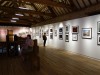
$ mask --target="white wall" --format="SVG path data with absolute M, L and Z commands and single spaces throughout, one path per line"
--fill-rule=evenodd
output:
M 98 45 L 97 44 L 97 22 L 100 21 L 100 15 L 95 15 L 97 16 L 93 16 L 81 18 L 67 21 L 62 22 L 58 23 L 51 24 L 38 27 L 34 28 L 33 27 L 34 32 L 42 28 L 45 32 L 47 29 L 53 28 L 53 32 L 55 30 L 57 30 L 57 36 L 53 36 L 53 39 L 48 38 L 51 37 L 49 36 L 51 35 L 47 36 L 47 46 L 49 46 L 57 48 L 64 49 L 71 52 L 76 53 L 77 53 L 88 56 L 94 58 L 100 59 L 100 46 Z M 81 32 L 82 34 L 81 30 L 82 32 L 82 28 L 92 28 L 92 39 L 82 39 Z M 78 41 L 72 41 L 72 26 L 79 26 Z M 70 25 L 69 34 L 69 42 L 65 42 L 65 25 Z M 63 40 L 59 40 L 59 32 L 58 32 L 60 24 L 64 25 L 63 26 Z M 38 41 L 41 45 L 43 41 L 41 37 L 40 39 L 39 36 L 34 37 L 39 40 Z

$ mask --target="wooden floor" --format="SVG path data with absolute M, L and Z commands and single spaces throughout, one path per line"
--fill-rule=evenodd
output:
M 98 61 L 87 58 L 81 56 L 68 53 L 64 50 L 59 50 L 51 48 L 46 47 L 44 48 L 45 47 L 40 47 L 40 62 L 41 64 L 40 71 L 39 71 L 34 67 L 32 70 L 30 64 L 26 62 L 24 62 L 19 58 L 21 57 L 12 57 L 0 56 L 0 75 L 100 75 L 100 61 Z

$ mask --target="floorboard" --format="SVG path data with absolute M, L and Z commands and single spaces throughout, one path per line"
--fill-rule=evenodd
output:
M 19 55 L 18 57 L 14 57 L 0 56 L 0 75 L 100 75 L 100 61 L 95 60 L 79 55 L 72 54 L 66 51 L 67 50 L 54 49 L 56 48 L 42 47 L 40 46 L 39 50 L 40 62 L 40 70 L 38 71 L 35 67 L 32 69 L 31 70 L 31 66 L 28 62 L 24 62 L 20 59 Z

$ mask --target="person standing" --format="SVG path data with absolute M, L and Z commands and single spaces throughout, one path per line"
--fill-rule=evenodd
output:
M 45 48 L 46 41 L 47 39 L 46 34 L 45 32 L 43 36 L 44 43 L 43 44 Z
M 25 42 L 23 45 L 22 49 L 21 47 L 21 51 L 20 54 L 21 52 L 21 57 L 23 60 L 28 59 L 26 58 L 30 55 L 28 54 L 33 52 L 33 48 L 34 44 L 33 40 L 31 39 L 31 35 L 27 35 Z

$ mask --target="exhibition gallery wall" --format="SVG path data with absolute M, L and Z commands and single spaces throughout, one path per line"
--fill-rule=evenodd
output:
M 47 43 L 46 45 L 50 47 L 53 47 L 59 49 L 63 49 L 73 53 L 81 54 L 92 58 L 100 59 L 100 15 L 94 15 L 96 16 L 92 16 L 81 18 L 65 21 L 57 23 L 50 24 L 42 26 L 34 27 L 32 29 L 32 35 L 33 39 L 38 39 L 38 43 L 42 45 L 43 42 L 42 35 L 45 31 L 46 32 L 47 38 Z
M 0 26 L 0 42 L 5 42 L 6 40 L 7 30 L 12 30 L 14 32 L 12 33 L 22 37 L 26 37 L 28 33 L 29 35 L 30 31 L 30 28 L 28 27 L 22 27 L 12 26 L 14 27 L 10 26 Z

